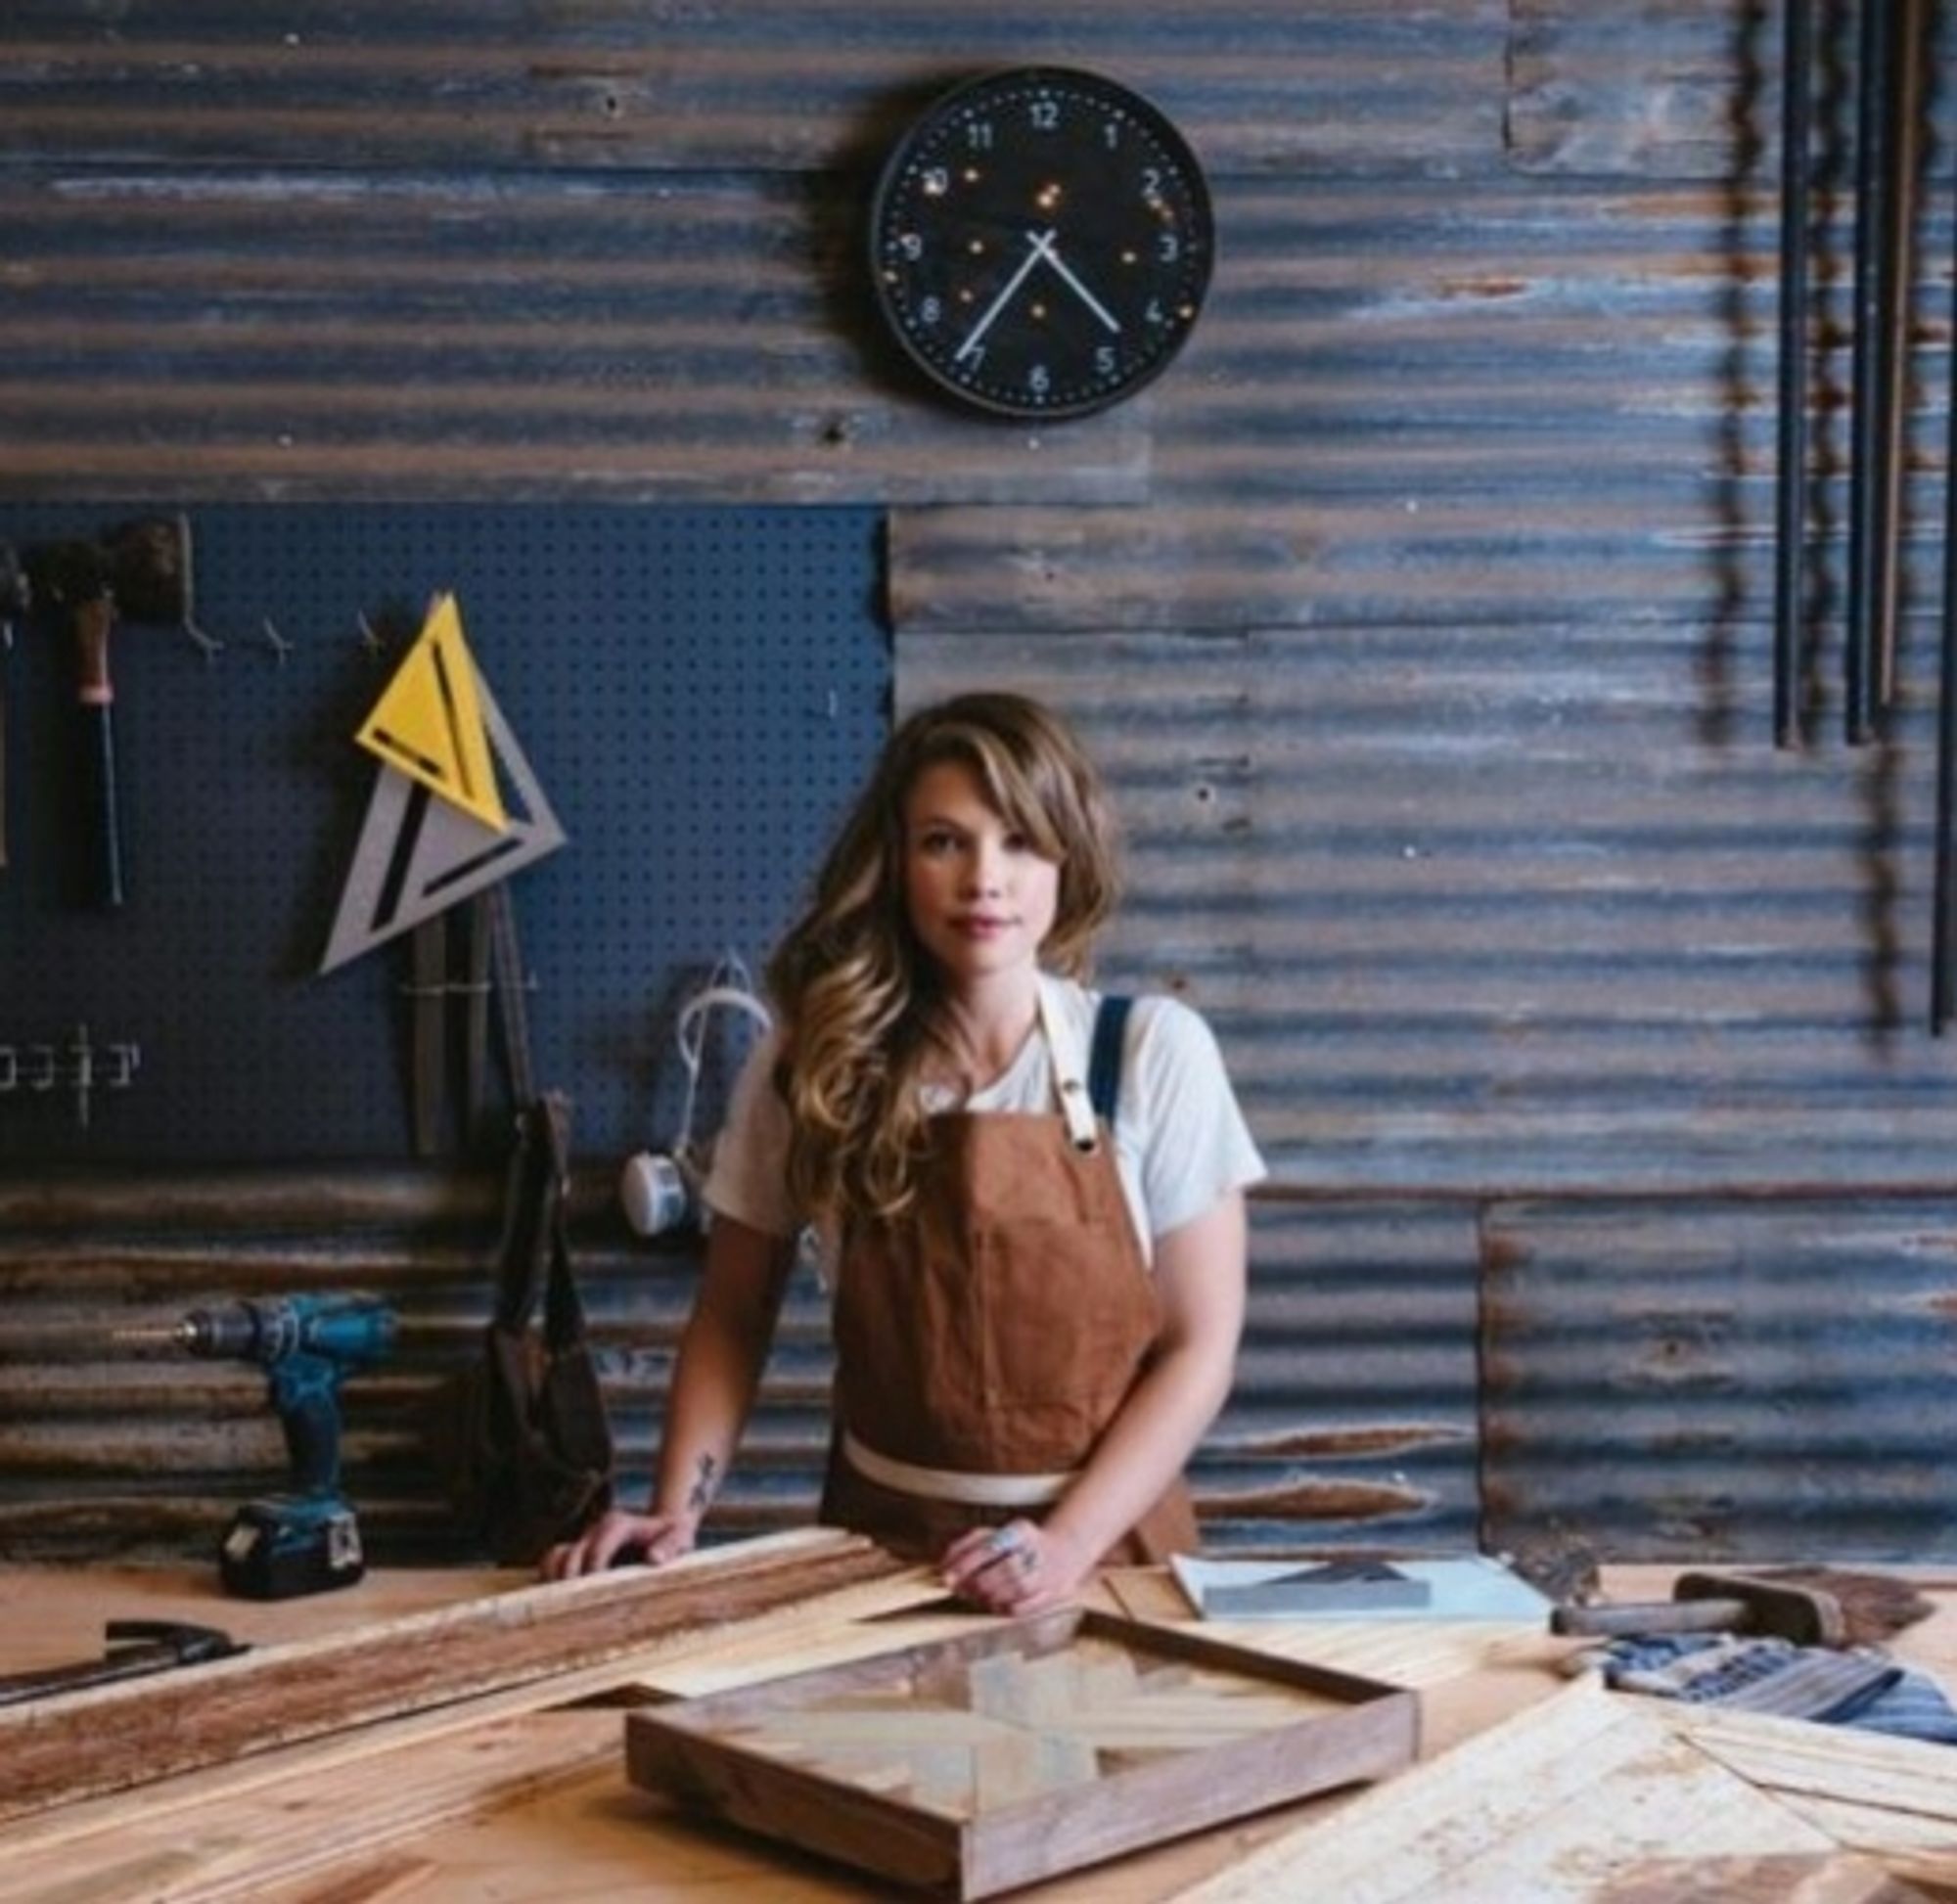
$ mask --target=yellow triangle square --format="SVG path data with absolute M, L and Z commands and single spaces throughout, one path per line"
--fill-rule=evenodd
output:
M 434 597 L 420 634 L 356 736 L 357 744 L 497 832 L 506 832 L 509 823 L 500 797 L 478 689 L 476 668 L 465 639 L 455 597 L 446 593 Z

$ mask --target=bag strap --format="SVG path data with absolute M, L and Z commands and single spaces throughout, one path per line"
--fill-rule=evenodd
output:
M 541 1102 L 546 1106 L 547 1144 L 552 1169 L 553 1194 L 551 1202 L 548 1281 L 546 1290 L 544 1334 L 547 1346 L 557 1354 L 583 1343 L 586 1323 L 572 1274 L 569 1237 L 569 1101 L 560 1093 L 548 1093 Z
M 507 1170 L 502 1239 L 499 1245 L 494 1323 L 502 1329 L 519 1333 L 529 1326 L 540 1297 L 544 1300 L 546 1339 L 555 1347 L 574 1342 L 583 1336 L 583 1318 L 570 1274 L 567 1215 L 569 1169 L 569 1101 L 561 1093 L 548 1091 L 527 1104 L 518 1117 L 518 1140 Z
M 1100 1002 L 1093 1028 L 1087 1080 L 1090 1104 L 1096 1116 L 1112 1129 L 1118 1098 L 1123 1065 L 1125 1028 L 1135 999 L 1126 995 L 1109 995 Z

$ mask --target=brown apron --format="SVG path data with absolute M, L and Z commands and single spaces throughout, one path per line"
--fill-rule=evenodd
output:
M 1060 1114 L 951 1112 L 932 1118 L 915 1209 L 903 1222 L 857 1226 L 842 1248 L 834 1297 L 836 1425 L 820 1519 L 866 1534 L 905 1556 L 933 1561 L 958 1532 L 1022 1517 L 1042 1519 L 1046 1507 L 982 1505 L 882 1485 L 853 1467 L 841 1443 L 844 1431 L 873 1452 L 921 1468 L 994 1477 L 1065 1473 L 1081 1467 L 1151 1359 L 1160 1329 L 1156 1290 L 1128 1212 L 1106 1127 L 1093 1152 L 1076 1150 Z M 1150 1563 L 1199 1545 L 1187 1487 L 1178 1479 L 1104 1560 Z

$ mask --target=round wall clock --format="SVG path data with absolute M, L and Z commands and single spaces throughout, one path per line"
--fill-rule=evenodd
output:
M 880 310 L 905 353 L 944 391 L 986 412 L 1017 419 L 1079 417 L 1130 395 L 1162 371 L 1188 337 L 1201 310 L 1214 252 L 1208 193 L 1198 161 L 1180 134 L 1157 109 L 1128 89 L 1089 71 L 1027 67 L 980 77 L 940 98 L 902 137 L 882 170 L 873 201 L 870 235 L 873 280 Z

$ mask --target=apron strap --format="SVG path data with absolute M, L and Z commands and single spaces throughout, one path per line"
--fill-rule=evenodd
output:
M 1109 995 L 1102 999 L 1095 1019 L 1088 1071 L 1088 1092 L 1090 1105 L 1097 1117 L 1113 1129 L 1119 1093 L 1123 1063 L 1125 1030 L 1134 999 L 1127 995 Z
M 1055 997 L 1052 983 L 1042 973 L 1038 989 L 1038 1011 L 1051 1057 L 1057 1094 L 1071 1145 L 1084 1155 L 1100 1148 L 1094 1108 L 1087 1091 L 1085 1054 L 1081 1051 Z

